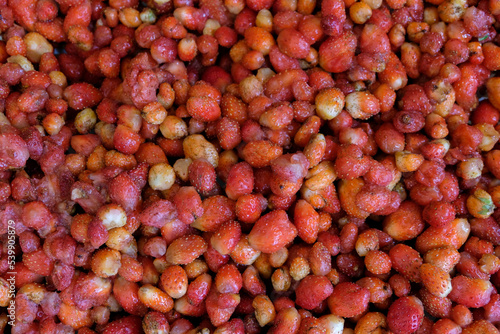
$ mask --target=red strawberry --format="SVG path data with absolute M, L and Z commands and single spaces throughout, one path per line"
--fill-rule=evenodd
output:
M 83 311 L 79 309 L 74 305 L 69 305 L 64 302 L 61 305 L 58 315 L 58 317 L 63 324 L 68 325 L 76 329 L 83 327 L 91 326 L 93 323 L 92 318 L 91 320 L 90 310 Z
M 52 260 L 47 256 L 43 250 L 40 250 L 29 253 L 23 254 L 23 262 L 27 268 L 36 273 L 44 276 L 48 276 L 51 274 L 54 264 Z
M 87 232 L 87 236 L 89 240 L 91 245 L 96 249 L 105 244 L 109 237 L 108 231 L 107 230 L 102 222 L 99 218 L 95 217 L 96 218 L 92 219 L 88 226 Z
M 127 212 L 135 210 L 138 206 L 141 200 L 141 190 L 130 176 L 125 173 L 122 173 L 111 180 L 109 186 L 109 190 L 110 196 L 114 203 L 121 205 Z
M 313 207 L 306 201 L 301 199 L 302 200 L 297 201 L 294 212 L 294 223 L 297 228 L 298 232 L 298 236 L 307 243 L 314 243 L 318 237 L 319 227 L 319 215 Z
M 333 291 L 333 287 L 329 279 L 324 276 L 320 276 L 310 275 L 301 280 L 296 290 L 296 303 L 301 307 L 306 309 L 311 310 L 317 307 L 327 298 L 331 295 Z
M 207 9 L 209 13 L 209 17 L 218 21 L 222 26 L 227 25 L 230 23 L 229 13 L 224 5 L 222 0 L 200 0 L 200 7 Z
M 77 83 L 69 86 L 65 89 L 63 94 L 70 107 L 74 109 L 79 110 L 89 107 L 92 107 L 96 105 L 101 101 L 103 96 L 99 90 L 90 84 L 86 83 Z
M 422 323 L 424 315 L 424 309 L 421 301 L 416 296 L 407 296 L 397 299 L 390 307 L 387 316 L 387 322 L 390 330 L 396 334 L 413 333 L 418 330 Z
M 143 328 L 146 333 L 168 334 L 170 330 L 170 327 L 166 317 L 163 313 L 159 312 L 150 312 L 143 318 Z
M 187 264 L 191 262 L 203 254 L 207 249 L 207 244 L 203 238 L 197 235 L 187 235 L 179 238 L 173 241 L 169 246 L 166 253 L 166 260 L 173 264 Z
M 120 124 L 116 128 L 113 139 L 113 143 L 116 149 L 122 153 L 127 154 L 134 154 L 139 149 L 140 143 L 140 135 L 128 127 Z
M 145 209 L 142 212 L 139 216 L 139 220 L 143 223 L 143 225 L 156 227 L 159 228 L 163 227 L 167 222 L 177 217 L 177 212 L 175 207 L 170 201 L 166 200 L 159 200 L 150 205 Z
M 422 283 L 429 292 L 439 297 L 446 297 L 451 291 L 452 287 L 451 283 L 451 279 L 449 273 L 438 267 L 427 263 L 425 263 L 420 266 L 419 270 Z
M 224 196 L 216 195 L 217 196 L 212 196 L 205 199 L 202 204 L 203 208 L 203 212 L 202 216 L 198 217 L 195 221 L 191 226 L 202 231 L 208 232 L 212 232 L 216 230 L 221 224 L 229 220 L 235 219 L 235 202 Z
M 115 279 L 113 287 L 113 293 L 116 299 L 126 312 L 134 315 L 143 316 L 146 314 L 148 308 L 140 301 L 138 295 L 139 285 L 134 282 L 130 282 L 121 277 Z
M 26 284 L 34 282 L 40 282 L 43 280 L 43 276 L 30 270 L 23 262 L 17 262 L 14 267 L 13 273 L 15 273 L 14 278 L 15 276 L 15 282 L 16 288 L 20 288 Z M 3 278 L 10 278 L 14 275 L 7 275 Z
M 212 284 L 212 277 L 206 273 L 199 276 L 189 284 L 186 295 L 190 304 L 195 305 L 199 305 L 207 296 Z
M 106 326 L 102 332 L 102 334 L 138 334 L 142 333 L 142 322 L 140 317 L 134 316 L 128 316 L 123 318 L 116 320 L 106 325 Z
M 275 210 L 261 217 L 255 224 L 248 236 L 248 240 L 251 246 L 260 251 L 266 253 L 272 253 L 278 251 L 290 242 L 293 241 L 297 234 L 297 229 L 290 221 L 285 211 L 283 210 Z
M 263 9 L 270 9 L 274 1 L 272 0 L 247 0 L 246 3 L 247 7 L 257 12 Z
M 237 294 L 219 294 L 213 286 L 206 300 L 206 307 L 207 313 L 211 321 L 214 326 L 219 326 L 227 322 L 230 318 L 240 301 L 240 296 Z
M 485 306 L 490 300 L 491 294 L 494 289 L 490 281 L 479 279 L 470 278 L 459 274 L 452 279 L 452 290 L 448 296 L 448 298 L 457 303 L 472 308 L 477 308 Z
M 213 248 L 223 255 L 226 255 L 232 252 L 233 249 L 235 248 L 241 237 L 241 227 L 239 223 L 235 221 L 230 221 L 220 226 L 218 230 L 211 236 L 210 242 Z

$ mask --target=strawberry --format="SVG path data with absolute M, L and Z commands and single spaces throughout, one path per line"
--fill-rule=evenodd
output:
M 73 300 L 78 308 L 81 310 L 85 310 L 96 306 L 103 305 L 109 297 L 111 293 L 111 282 L 109 279 L 96 276 L 93 272 L 86 274 L 81 274 L 76 280 L 73 290 Z
M 135 210 L 138 206 L 141 200 L 141 190 L 134 181 L 127 173 L 122 173 L 111 180 L 109 184 L 109 190 L 110 196 L 113 202 L 122 206 L 127 212 Z
M 169 246 L 166 253 L 166 260 L 173 264 L 187 264 L 191 262 L 197 258 L 204 253 L 207 249 L 207 242 L 201 237 L 197 235 L 187 235 L 179 238 L 173 241 Z
M 450 317 L 452 310 L 452 302 L 449 298 L 445 297 L 440 297 L 436 296 L 429 292 L 426 288 L 421 288 L 419 292 L 418 296 L 422 303 L 426 312 L 433 317 L 440 318 L 446 318 Z
M 149 284 L 147 284 L 142 286 L 138 291 L 138 296 L 141 302 L 142 302 L 147 306 L 151 308 L 160 312 L 166 313 L 172 310 L 174 303 L 172 298 L 164 292 L 157 288 Z
M 238 293 L 242 286 L 242 277 L 236 266 L 232 264 L 226 264 L 219 269 L 216 275 L 214 283 L 216 288 L 219 293 Z
M 226 86 L 232 83 L 232 79 L 231 75 L 219 66 L 212 66 L 207 68 L 204 72 L 202 76 L 202 80 L 207 82 L 211 85 L 216 88 L 220 91 L 224 91 Z M 222 111 L 224 114 L 224 103 L 222 105 Z M 246 105 L 242 104 L 245 109 L 246 112 Z M 218 43 L 222 45 L 221 41 Z M 217 31 L 216 34 L 217 37 Z M 246 113 L 245 116 L 246 118 Z M 224 97 L 223 100 L 224 101 Z
M 101 92 L 95 87 L 88 83 L 77 83 L 67 87 L 64 91 L 63 95 L 66 100 L 71 108 L 78 110 L 80 110 L 88 107 L 92 107 L 96 105 L 101 101 L 103 97 Z
M 120 124 L 116 128 L 113 139 L 113 143 L 116 149 L 120 152 L 126 154 L 134 154 L 139 148 L 141 138 L 140 135 L 128 127 Z
M 296 304 L 305 309 L 311 310 L 319 306 L 324 300 L 330 296 L 333 291 L 333 287 L 329 279 L 324 276 L 310 275 L 301 280 L 295 291 L 296 295 Z
M 421 326 L 424 316 L 424 309 L 421 301 L 416 296 L 408 296 L 397 299 L 390 307 L 387 316 L 387 322 L 390 330 L 396 334 L 413 333 Z
M 422 283 L 427 290 L 431 293 L 439 297 L 446 297 L 451 291 L 452 287 L 451 283 L 451 279 L 449 273 L 438 267 L 431 264 L 424 263 L 420 266 L 419 270 Z
M 193 317 L 200 317 L 206 314 L 206 303 L 202 302 L 197 305 L 193 305 L 189 303 L 188 298 L 186 295 L 175 301 L 175 311 L 176 311 L 183 315 Z
M 103 330 L 101 334 L 139 334 L 143 333 L 142 328 L 142 322 L 140 317 L 134 316 L 128 316 L 123 318 L 116 320 L 106 325 Z
M 177 217 L 177 212 L 175 207 L 170 201 L 166 200 L 158 200 L 143 210 L 139 216 L 139 220 L 143 223 L 143 225 L 156 227 L 159 228 L 163 227 L 164 224 Z
M 391 259 L 392 263 L 392 267 L 399 273 L 411 281 L 418 283 L 421 281 L 419 269 L 423 262 L 422 259 L 417 251 L 409 246 L 402 244 L 398 244 L 389 250 L 389 255 Z
M 144 318 L 142 324 L 145 333 L 149 333 L 164 334 L 168 334 L 170 330 L 170 327 L 166 317 L 163 313 L 157 312 L 149 312 Z
M 228 25 L 230 22 L 229 12 L 227 10 L 222 0 L 200 0 L 199 4 L 201 8 L 206 8 L 209 13 L 209 17 L 216 20 L 223 26 Z
M 245 332 L 245 326 L 243 320 L 242 320 L 238 318 L 235 318 L 222 325 L 217 328 L 217 333 L 224 334 L 244 334 Z
M 33 201 L 35 202 L 30 202 L 24 205 L 22 215 L 22 220 L 25 226 L 30 227 L 36 229 L 40 229 L 47 225 L 48 222 L 51 218 L 51 213 L 45 204 L 39 201 Z
M 165 271 L 161 274 L 159 287 L 164 291 L 171 297 L 176 299 L 182 297 L 186 293 L 188 284 L 188 279 L 187 275 L 185 271 L 182 267 L 178 266 L 170 266 L 165 269 Z
M 228 321 L 236 308 L 240 301 L 240 296 L 237 294 L 219 294 L 213 286 L 206 300 L 206 307 L 207 313 L 211 321 L 214 326 L 219 326 L 223 324 Z
M 202 231 L 208 232 L 212 232 L 216 230 L 221 224 L 227 221 L 235 218 L 235 202 L 224 196 L 216 195 L 217 196 L 212 196 L 205 199 L 202 204 L 203 208 L 203 215 L 197 218 L 191 226 Z
M 470 278 L 462 275 L 458 275 L 453 278 L 451 282 L 453 288 L 448 297 L 454 302 L 472 308 L 477 308 L 485 306 L 490 301 L 491 293 L 495 290 L 490 281 L 479 279 Z
M 247 0 L 246 3 L 247 7 L 257 12 L 263 9 L 270 9 L 274 1 L 272 0 Z
M 246 144 L 241 151 L 241 155 L 244 160 L 249 163 L 252 167 L 259 168 L 268 166 L 271 162 L 271 161 L 283 154 L 283 148 L 267 140 L 256 140 Z
M 220 107 L 216 100 L 212 98 L 208 97 L 192 97 L 188 99 L 186 106 L 188 112 L 190 116 L 197 120 L 204 122 L 215 121 L 221 116 L 221 112 Z
M 29 253 L 23 253 L 23 262 L 27 268 L 36 273 L 45 276 L 49 276 L 54 266 L 54 262 L 46 255 L 42 249 Z
M 219 227 L 216 232 L 212 235 L 210 239 L 210 243 L 214 249 L 223 255 L 226 255 L 232 252 L 232 251 L 236 246 L 240 239 L 241 235 L 241 227 L 239 223 L 235 221 L 230 221 L 225 223 Z
M 335 286 L 333 291 L 327 300 L 328 306 L 332 314 L 342 317 L 352 317 L 361 314 L 367 310 L 370 297 L 370 293 L 369 290 L 357 284 L 350 282 L 341 282 Z
M 240 162 L 231 167 L 226 182 L 226 186 L 225 190 L 228 197 L 233 200 L 237 200 L 241 196 L 246 194 L 250 194 L 253 190 L 254 186 L 254 180 L 253 169 L 248 163 L 244 162 Z
M 69 305 L 63 302 L 61 305 L 58 315 L 59 319 L 63 324 L 68 325 L 74 328 L 74 329 L 78 329 L 82 327 L 90 327 L 93 323 L 92 318 L 91 320 L 90 310 L 83 311 L 79 309 L 75 306 Z
M 294 223 L 297 228 L 298 232 L 298 236 L 307 243 L 314 243 L 318 237 L 319 227 L 319 215 L 313 207 L 306 201 L 301 199 L 302 200 L 297 201 L 294 211 Z
M 205 273 L 196 278 L 189 284 L 186 295 L 190 304 L 195 305 L 199 305 L 207 296 L 212 284 L 212 278 L 209 274 Z
M 133 315 L 144 316 L 146 313 L 148 308 L 141 302 L 138 296 L 139 285 L 134 282 L 130 282 L 121 277 L 117 277 L 114 282 L 113 289 L 113 294 L 118 302 L 123 308 L 127 312 Z
M 103 223 L 99 218 L 95 217 L 90 221 L 87 231 L 87 236 L 89 240 L 91 245 L 96 249 L 105 244 L 109 237 L 108 232 Z
M 469 326 L 462 331 L 462 334 L 468 334 L 487 333 L 498 333 L 498 331 L 493 324 L 485 320 L 478 320 L 476 321 L 475 321 Z
M 261 294 L 266 294 L 266 287 L 264 283 L 260 277 L 259 273 L 256 268 L 252 266 L 248 266 L 242 275 L 244 289 L 252 296 L 255 296 Z
M 202 201 L 200 196 L 194 187 L 190 186 L 191 187 L 181 187 L 174 196 L 172 200 L 175 205 L 177 209 L 177 214 L 180 221 L 186 225 L 190 225 L 194 222 L 196 218 L 202 216 L 204 212 Z
M 275 210 L 261 217 L 255 224 L 248 236 L 248 240 L 251 246 L 260 251 L 266 253 L 272 253 L 278 251 L 290 242 L 293 241 L 297 234 L 297 229 L 290 221 L 285 211 L 283 210 Z
M 13 273 L 14 272 L 15 273 L 14 278 L 15 276 L 15 282 L 16 288 L 20 288 L 26 284 L 34 282 L 41 282 L 43 279 L 43 275 L 41 275 L 32 271 L 22 262 L 17 262 L 14 267 Z M 8 278 L 12 277 L 12 275 L 7 275 L 3 278 Z

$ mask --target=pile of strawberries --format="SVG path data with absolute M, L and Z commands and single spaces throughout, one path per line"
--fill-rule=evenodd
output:
M 0 330 L 17 334 L 244 334 L 270 333 L 275 334 L 453 334 L 500 333 L 500 83 L 500 0 L 144 0 L 0 0 Z

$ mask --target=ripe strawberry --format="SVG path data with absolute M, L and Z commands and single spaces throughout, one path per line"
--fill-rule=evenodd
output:
M 148 313 L 143 320 L 142 325 L 144 332 L 149 333 L 164 334 L 168 334 L 170 330 L 170 326 L 165 315 L 163 313 L 154 311 Z
M 240 297 L 239 294 L 219 294 L 213 286 L 206 300 L 206 307 L 207 313 L 211 321 L 214 326 L 219 326 L 227 322 L 230 318 L 240 301 Z
M 97 105 L 102 99 L 102 93 L 96 88 L 88 83 L 77 83 L 69 86 L 65 89 L 63 94 L 70 107 L 74 109 L 79 110 Z
M 230 74 L 225 71 L 225 70 L 218 66 L 212 66 L 207 68 L 204 72 L 202 76 L 202 80 L 207 82 L 211 85 L 216 88 L 220 91 L 224 91 L 226 86 L 232 83 L 232 78 Z M 246 105 L 243 105 L 245 109 L 246 112 Z M 222 104 L 222 108 L 224 108 L 223 106 Z M 221 42 L 218 43 L 221 44 Z
M 390 307 L 387 316 L 387 322 L 390 330 L 396 334 L 415 333 L 421 325 L 424 315 L 424 309 L 421 301 L 416 296 L 408 296 L 397 299 Z
M 101 334 L 138 334 L 142 333 L 142 322 L 140 317 L 134 316 L 129 316 L 116 320 L 106 325 L 103 330 Z
M 297 229 L 290 221 L 285 211 L 283 210 L 275 210 L 261 217 L 255 224 L 248 236 L 248 240 L 251 246 L 260 251 L 266 253 L 272 253 L 278 251 L 290 242 L 297 236 Z
M 403 244 L 399 244 L 390 249 L 389 253 L 392 263 L 392 267 L 399 273 L 411 281 L 418 283 L 421 281 L 419 269 L 423 262 L 420 256 L 419 252 L 409 246 Z
M 221 116 L 221 112 L 220 107 L 216 100 L 212 98 L 208 97 L 192 97 L 188 99 L 186 106 L 189 115 L 195 119 L 199 120 L 203 122 L 216 121 Z
M 74 329 L 78 329 L 82 327 L 90 327 L 93 323 L 92 318 L 91 320 L 90 310 L 83 311 L 79 309 L 74 305 L 69 305 L 63 302 L 61 305 L 58 315 L 59 318 L 63 324 L 68 325 L 74 328 Z
M 320 276 L 310 275 L 301 280 L 296 290 L 296 303 L 301 307 L 306 309 L 311 310 L 319 306 L 324 300 L 330 296 L 333 291 L 333 287 L 328 278 L 324 276 Z
M 206 273 L 199 276 L 190 283 L 188 287 L 186 295 L 190 304 L 195 305 L 199 305 L 207 296 L 212 284 L 212 277 Z
M 165 270 L 161 275 L 159 287 L 171 297 L 177 299 L 183 296 L 186 292 L 188 284 L 188 278 L 186 273 L 184 269 L 180 266 L 168 266 Z
M 472 308 L 477 308 L 485 306 L 490 301 L 491 293 L 495 290 L 490 281 L 479 279 L 470 278 L 462 275 L 458 275 L 453 278 L 451 283 L 453 288 L 448 297 L 454 302 Z
M 141 200 L 141 190 L 130 176 L 125 173 L 122 173 L 116 177 L 111 180 L 109 184 L 109 190 L 110 196 L 113 202 L 120 205 L 128 212 L 135 210 L 138 206 Z
M 448 318 L 451 316 L 452 308 L 452 302 L 449 298 L 445 297 L 440 297 L 436 296 L 429 292 L 425 287 L 419 290 L 418 296 L 422 303 L 426 312 L 433 317 L 440 318 Z
M 438 267 L 431 264 L 424 263 L 420 266 L 419 270 L 422 283 L 429 292 L 439 297 L 446 297 L 450 293 L 452 288 L 450 275 L 442 269 Z
M 207 242 L 201 237 L 197 235 L 187 235 L 179 238 L 173 241 L 169 246 L 166 253 L 166 260 L 173 264 L 187 264 L 191 262 L 197 258 L 204 253 L 207 249 Z
M 319 215 L 313 207 L 306 201 L 301 199 L 302 200 L 297 201 L 294 212 L 294 223 L 297 228 L 298 232 L 298 236 L 307 243 L 314 243 L 318 237 L 319 227 Z
M 247 0 L 246 3 L 247 7 L 257 12 L 263 9 L 270 9 L 274 1 L 272 0 Z
M 343 282 L 336 285 L 332 293 L 327 300 L 328 306 L 332 314 L 343 317 L 352 317 L 361 314 L 367 310 L 370 297 L 370 293 L 368 289 L 364 288 L 357 284 L 350 282 Z
M 218 21 L 222 26 L 229 25 L 230 21 L 229 13 L 224 5 L 222 0 L 200 0 L 199 4 L 201 8 L 206 8 L 209 13 L 209 17 L 214 19 Z
M 44 251 L 40 249 L 40 250 L 29 253 L 23 253 L 23 262 L 27 268 L 36 273 L 45 276 L 49 276 L 54 266 L 54 262 L 46 255 Z
M 146 226 L 151 226 L 159 228 L 163 227 L 164 224 L 177 217 L 177 212 L 175 207 L 170 201 L 166 200 L 159 200 L 150 205 L 145 209 L 143 210 L 139 216 L 139 220 Z
M 216 195 L 217 196 L 212 196 L 205 199 L 202 204 L 203 208 L 203 212 L 202 216 L 198 217 L 195 221 L 191 226 L 199 230 L 207 232 L 213 232 L 223 223 L 229 220 L 235 219 L 235 202 L 224 196 Z
M 218 230 L 211 236 L 210 243 L 214 249 L 218 251 L 220 254 L 225 255 L 230 254 L 234 248 L 235 248 L 241 237 L 241 227 L 239 223 L 235 221 L 230 221 L 220 226 Z
M 139 285 L 136 283 L 126 281 L 123 277 L 119 277 L 115 279 L 113 287 L 113 293 L 116 299 L 126 312 L 134 315 L 143 316 L 146 314 L 148 308 L 141 302 L 138 296 Z

